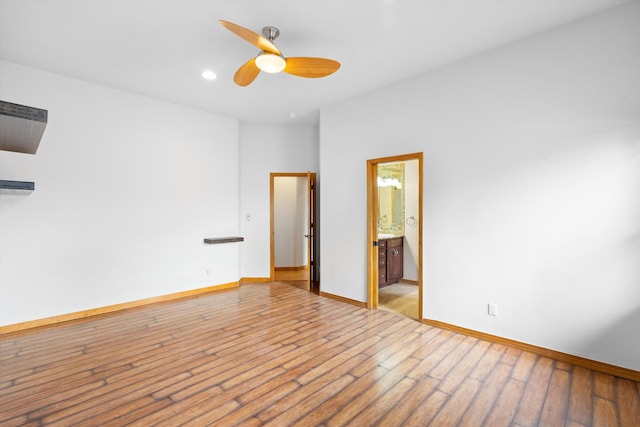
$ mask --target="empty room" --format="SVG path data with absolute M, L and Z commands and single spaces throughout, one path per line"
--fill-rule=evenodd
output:
M 0 0 L 0 424 L 4 426 L 242 425 L 303 426 L 638 426 L 640 420 L 640 2 L 633 0 L 346 0 L 342 1 Z

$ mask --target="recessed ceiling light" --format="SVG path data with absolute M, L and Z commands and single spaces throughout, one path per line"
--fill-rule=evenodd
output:
M 202 72 L 202 77 L 207 80 L 215 80 L 217 77 L 215 73 L 212 71 L 210 70 L 206 70 Z
M 289 114 L 289 118 L 293 119 L 296 118 L 296 113 L 294 112 L 290 112 Z

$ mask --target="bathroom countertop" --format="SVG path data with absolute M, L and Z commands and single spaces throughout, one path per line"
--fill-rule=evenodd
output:
M 402 235 L 398 235 L 383 233 L 379 233 L 378 235 L 378 239 L 387 239 L 398 238 L 405 237 Z

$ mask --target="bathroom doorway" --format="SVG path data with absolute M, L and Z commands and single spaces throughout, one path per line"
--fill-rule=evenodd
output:
M 319 286 L 317 262 L 317 255 L 318 251 L 316 227 L 316 174 L 309 172 L 304 173 L 270 173 L 270 203 L 271 207 L 270 224 L 270 270 L 271 280 L 277 280 L 291 284 L 297 287 L 319 293 Z
M 382 308 L 421 321 L 423 317 L 422 303 L 423 299 L 422 272 L 422 209 L 423 153 L 416 153 L 403 155 L 367 160 L 368 272 L 368 307 L 375 309 Z

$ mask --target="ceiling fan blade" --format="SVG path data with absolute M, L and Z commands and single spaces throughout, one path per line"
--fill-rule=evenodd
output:
M 255 58 L 252 58 L 240 67 L 236 72 L 234 76 L 234 81 L 237 85 L 242 86 L 247 86 L 253 82 L 260 72 L 260 70 L 255 63 Z
M 219 23 L 230 31 L 242 38 L 246 41 L 257 47 L 262 50 L 273 53 L 277 55 L 282 55 L 278 49 L 272 42 L 256 33 L 248 29 L 241 26 L 228 21 L 220 20 L 219 19 Z
M 340 63 L 334 60 L 322 58 L 306 57 L 292 57 L 290 58 L 286 58 L 286 64 L 284 72 L 301 77 L 314 78 L 325 77 L 337 71 L 340 67 Z

